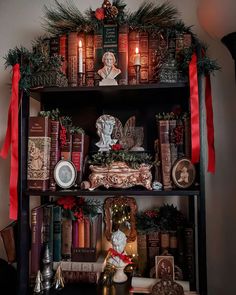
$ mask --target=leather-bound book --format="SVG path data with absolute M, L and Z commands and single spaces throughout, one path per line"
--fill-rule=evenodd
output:
M 72 220 L 70 219 L 62 219 L 62 253 L 62 258 L 65 259 L 70 259 L 71 257 L 72 239 Z
M 53 258 L 53 230 L 54 226 L 53 221 L 53 205 L 51 204 L 44 206 L 43 213 L 43 239 L 44 245 L 48 243 L 50 254 Z
M 147 234 L 147 257 L 149 270 L 151 270 L 152 267 L 155 266 L 155 256 L 161 255 L 160 254 L 160 234 L 158 231 L 154 231 Z
M 27 179 L 27 183 L 28 189 L 40 190 L 44 191 L 48 189 L 49 187 L 50 149 L 51 151 L 51 120 L 47 117 L 29 117 L 29 127 L 28 150 L 28 162 Z
M 149 34 L 148 53 L 148 57 L 149 61 L 148 65 L 149 71 L 149 83 L 153 83 L 157 82 L 156 72 L 159 59 L 158 54 L 159 37 L 159 33 L 157 32 L 152 32 Z
M 129 30 L 128 25 L 124 24 L 119 26 L 118 37 L 118 67 L 121 71 L 121 72 L 118 78 L 118 84 L 121 85 L 127 85 L 128 83 L 128 34 Z
M 176 120 L 176 129 L 178 133 L 177 152 L 178 150 L 178 158 L 180 158 L 184 156 L 184 127 L 183 120 L 179 118 L 180 119 Z
M 40 270 L 42 254 L 43 254 L 43 219 L 44 205 L 33 208 L 31 211 L 31 276 L 35 278 L 38 271 L 39 270 Z
M 137 238 L 137 245 L 138 261 L 138 272 L 141 276 L 145 276 L 146 275 L 147 267 L 147 235 L 144 233 L 138 233 Z
M 59 55 L 60 49 L 59 50 L 60 46 L 60 41 L 58 37 L 51 37 L 50 40 L 50 56 L 57 55 Z
M 98 86 L 101 78 L 97 72 L 98 72 L 99 68 L 100 70 L 103 66 L 102 60 L 103 52 L 103 31 L 102 26 L 98 28 L 97 28 L 94 33 L 94 82 L 95 86 Z
M 169 120 L 158 120 L 159 138 L 160 143 L 161 163 L 162 176 L 163 186 L 164 190 L 168 190 L 172 188 L 171 179 L 171 154 L 170 150 L 169 133 Z
M 169 119 L 169 133 L 170 139 L 169 137 L 170 142 L 170 146 L 171 160 L 171 165 L 173 168 L 173 165 L 177 159 L 178 157 L 178 150 L 176 140 L 176 121 L 175 119 L 171 119 L 170 121 Z
M 187 280 L 189 280 L 190 284 L 190 287 L 193 288 L 195 287 L 195 259 L 194 252 L 195 254 L 194 239 L 194 231 L 192 227 L 186 227 L 184 231 L 185 250 L 184 254 L 185 258 L 185 263 L 186 267 L 185 271 Z
M 139 31 L 134 30 L 130 30 L 132 31 L 129 31 L 128 42 L 128 57 L 129 55 L 128 62 L 128 80 L 129 84 L 136 84 L 136 74 L 134 65 L 134 61 L 136 52 L 135 53 L 136 48 L 140 48 L 140 44 L 139 42 L 140 38 L 140 34 Z
M 53 261 L 60 261 L 61 259 L 61 226 L 62 212 L 62 208 L 59 206 L 54 206 L 53 209 Z
M 84 246 L 85 248 L 89 248 L 90 246 L 90 218 L 88 216 L 84 216 Z
M 77 32 L 70 32 L 68 36 L 68 85 L 72 87 L 76 87 L 77 86 L 78 72 L 78 41 Z
M 67 130 L 66 135 L 66 140 L 65 144 L 62 144 L 61 147 L 61 158 L 65 160 L 69 160 L 70 162 L 72 155 L 72 136 Z
M 65 283 L 83 283 L 96 284 L 98 281 L 101 273 L 99 272 L 90 272 L 72 271 L 64 271 L 62 272 Z
M 141 61 L 140 78 L 140 83 L 148 83 L 149 81 L 149 39 L 148 32 L 140 32 L 140 42 L 139 40 L 140 48 L 140 57 Z
M 77 133 L 79 134 L 73 134 L 72 137 L 72 161 L 74 164 L 76 168 L 77 172 L 77 176 L 76 183 L 79 184 L 81 183 L 83 176 L 83 169 L 85 157 L 88 155 L 89 143 L 89 137 L 86 135 L 82 133 Z
M 108 23 L 103 25 L 103 52 L 110 51 L 108 52 L 113 52 L 115 56 L 117 64 L 118 64 L 118 29 L 117 24 L 113 23 Z
M 68 51 L 67 36 L 66 34 L 59 36 L 59 55 L 63 57 L 62 65 L 61 70 L 67 77 L 68 56 Z
M 85 80 L 86 86 L 94 86 L 94 34 L 92 33 L 87 33 L 85 37 Z
M 78 220 L 78 247 L 80 248 L 84 248 L 85 246 L 85 239 L 84 224 L 84 220 L 80 220 L 79 222 Z
M 12 263 L 16 261 L 16 238 L 15 240 L 16 232 L 16 227 L 17 223 L 16 222 L 12 222 L 12 223 L 0 231 L 0 235 L 2 238 L 4 246 L 6 252 L 7 258 L 8 263 Z
M 53 191 L 57 190 L 56 189 L 56 183 L 54 177 L 54 169 L 57 163 L 60 159 L 59 140 L 59 133 L 60 125 L 59 121 L 51 120 L 51 143 L 50 162 L 50 172 L 49 189 Z
M 72 220 L 72 247 L 75 248 L 79 247 L 78 242 L 79 242 L 78 233 L 78 220 L 74 220 L 73 222 Z

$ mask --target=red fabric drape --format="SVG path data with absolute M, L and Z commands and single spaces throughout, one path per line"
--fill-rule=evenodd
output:
M 19 94 L 20 68 L 20 64 L 15 64 L 13 67 L 12 84 L 12 88 L 10 104 L 8 114 L 8 120 L 7 129 L 3 146 L 0 152 L 0 156 L 5 159 L 11 146 L 11 154 L 10 175 L 10 186 L 9 190 L 10 196 L 10 219 L 17 220 L 18 202 L 18 194 L 17 190 L 18 176 L 18 116 Z

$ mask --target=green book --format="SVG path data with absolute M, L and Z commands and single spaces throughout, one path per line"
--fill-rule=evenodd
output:
M 61 225 L 62 211 L 60 206 L 56 206 L 54 207 L 53 208 L 53 261 L 57 261 L 56 262 L 61 260 Z

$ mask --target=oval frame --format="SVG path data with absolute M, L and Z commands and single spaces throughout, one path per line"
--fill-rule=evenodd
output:
M 194 183 L 196 175 L 196 171 L 195 167 L 192 163 L 191 160 L 185 157 L 178 159 L 174 164 L 172 168 L 172 179 L 175 185 L 179 188 L 186 189 L 184 188 L 189 188 Z M 181 170 L 185 168 L 185 170 L 183 171 Z
M 71 161 L 65 160 L 60 160 L 56 165 L 54 169 L 54 178 L 58 186 L 64 189 L 67 189 L 73 186 L 75 183 L 77 177 L 77 173 L 76 169 L 74 165 Z M 60 170 L 67 167 L 67 171 L 71 172 L 71 176 L 70 174 L 68 180 L 63 182 L 60 175 Z M 67 176 L 68 178 L 68 175 Z

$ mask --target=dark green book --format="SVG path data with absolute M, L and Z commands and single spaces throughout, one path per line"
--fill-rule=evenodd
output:
M 51 204 L 44 207 L 43 212 L 43 239 L 44 245 L 48 243 L 49 247 L 50 254 L 53 258 L 53 205 Z
M 117 24 L 104 24 L 103 29 L 103 53 L 108 52 L 106 51 L 112 52 L 114 53 L 116 60 L 116 66 L 118 63 L 118 29 Z
M 97 87 L 101 78 L 98 74 L 97 71 L 103 67 L 102 59 L 103 53 L 103 29 L 104 28 L 100 27 L 95 30 L 94 33 L 94 83 Z
M 53 261 L 57 261 L 56 262 L 61 260 L 61 223 L 62 213 L 61 208 L 60 206 L 57 206 L 53 207 Z

